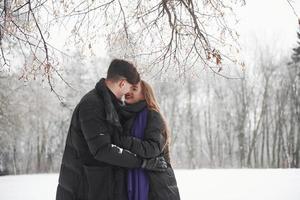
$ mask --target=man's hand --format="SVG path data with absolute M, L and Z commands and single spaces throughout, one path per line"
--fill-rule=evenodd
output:
M 148 159 L 144 159 L 142 164 L 141 168 L 152 171 L 165 171 L 167 168 L 167 164 L 163 156 L 159 156 L 154 158 Z

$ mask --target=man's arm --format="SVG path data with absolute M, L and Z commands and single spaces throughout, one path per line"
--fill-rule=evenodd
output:
M 145 129 L 144 135 L 144 139 L 142 140 L 138 138 L 130 136 L 120 136 L 116 135 L 114 139 L 115 139 L 116 144 L 134 153 L 143 158 L 152 158 L 156 157 L 162 153 L 162 149 L 164 145 L 165 141 L 164 137 L 163 136 L 163 131 L 165 131 L 165 128 L 163 119 L 159 113 L 155 111 L 149 111 L 148 116 L 147 125 Z
M 137 168 L 141 167 L 142 163 L 142 159 L 138 157 L 134 154 L 115 145 L 111 144 L 111 135 L 108 131 L 108 127 L 104 118 L 103 115 L 104 110 L 101 110 L 101 107 L 96 103 L 85 101 L 81 103 L 79 109 L 79 117 L 81 129 L 85 139 L 87 141 L 88 147 L 94 158 L 100 161 L 108 163 L 114 165 L 122 167 L 133 168 Z

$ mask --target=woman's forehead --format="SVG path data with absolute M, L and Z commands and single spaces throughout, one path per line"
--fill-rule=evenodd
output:
M 141 83 L 140 85 L 140 81 L 139 83 L 135 84 L 132 85 L 133 88 L 137 88 L 140 87 Z

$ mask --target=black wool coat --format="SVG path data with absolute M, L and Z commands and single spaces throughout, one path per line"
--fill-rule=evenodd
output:
M 120 148 L 114 145 L 111 138 L 115 134 L 121 134 L 122 128 L 115 107 L 118 107 L 118 103 L 113 94 L 109 91 L 102 78 L 97 84 L 95 88 L 89 92 L 84 96 L 76 107 L 73 113 L 67 137 L 60 170 L 59 179 L 59 183 L 57 187 L 56 200 L 127 200 L 126 185 L 126 168 L 140 168 L 142 160 L 134 154 L 128 151 L 124 151 Z
M 114 139 L 117 145 L 134 153 L 141 157 L 146 159 L 153 158 L 159 156 L 163 156 L 167 162 L 168 166 L 167 170 L 163 172 L 151 171 L 147 171 L 149 179 L 149 200 L 180 200 L 179 190 L 178 190 L 176 178 L 170 162 L 170 156 L 167 150 L 169 148 L 164 148 L 165 140 L 163 136 L 163 131 L 165 131 L 165 124 L 161 114 L 153 110 L 149 110 L 146 106 L 146 101 L 142 101 L 135 104 L 125 106 L 120 110 L 120 114 L 122 119 L 123 128 L 123 132 L 120 137 L 120 135 L 116 135 L 117 138 Z M 144 108 L 148 109 L 147 119 L 147 123 L 146 127 L 144 131 L 144 136 L 143 140 L 136 138 L 131 136 L 132 134 L 131 130 L 137 113 L 143 110 Z

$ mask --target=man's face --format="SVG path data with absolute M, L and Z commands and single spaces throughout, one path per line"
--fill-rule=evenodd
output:
M 124 95 L 129 92 L 131 87 L 132 87 L 132 83 L 131 85 L 126 79 L 122 79 L 119 84 L 120 92 L 121 90 L 122 95 Z

